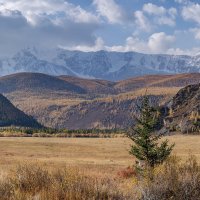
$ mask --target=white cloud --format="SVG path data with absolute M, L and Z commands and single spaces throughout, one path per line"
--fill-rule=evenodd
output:
M 168 13 L 171 17 L 175 19 L 177 15 L 177 9 L 172 7 L 172 9 L 171 7 L 168 11 Z
M 145 42 L 134 36 L 130 37 L 129 36 L 126 40 L 126 41 L 125 45 L 121 45 L 108 47 L 107 45 L 106 50 L 111 51 L 127 52 L 130 51 L 145 52 L 149 51 L 147 50 L 147 46 Z
M 200 51 L 200 47 L 195 47 L 188 49 L 174 48 L 174 43 L 176 39 L 177 38 L 173 35 L 168 35 L 163 32 L 158 32 L 160 33 L 155 33 L 149 36 L 148 40 L 143 40 L 135 36 L 131 36 L 127 38 L 124 45 L 122 45 L 106 46 L 105 43 L 102 38 L 98 38 L 93 46 L 82 45 L 70 47 L 61 47 L 70 50 L 78 50 L 87 52 L 90 51 L 95 51 L 104 50 L 109 51 L 126 52 L 133 51 L 142 53 L 153 54 L 161 54 L 182 55 L 189 55 L 193 56 L 195 55 L 199 55 Z
M 193 56 L 200 55 L 200 48 L 198 47 L 193 47 L 195 48 L 187 49 L 174 48 L 170 48 L 167 52 L 168 54 L 175 55 L 188 55 Z
M 66 47 L 68 46 L 61 46 L 59 47 L 65 49 L 70 50 L 75 50 L 87 52 L 94 51 L 98 51 L 103 50 L 105 49 L 105 45 L 103 39 L 99 37 L 96 40 L 94 45 L 89 45 L 91 46 L 85 45 L 70 46 Z
M 200 28 L 195 28 L 188 30 L 193 33 L 195 38 L 195 39 L 200 40 Z
M 192 3 L 188 5 L 183 7 L 182 11 L 182 15 L 185 20 L 188 20 L 193 21 L 199 24 L 200 24 L 200 4 L 196 4 Z
M 154 15 L 162 15 L 166 14 L 166 9 L 163 7 L 162 6 L 160 7 L 151 3 L 146 3 L 148 4 L 144 4 L 143 9 L 143 11 L 149 14 Z
M 161 32 L 159 33 L 155 33 L 150 36 L 147 41 L 141 40 L 139 38 L 135 37 L 131 37 L 127 38 L 126 43 L 126 44 L 124 47 L 124 51 L 136 51 L 144 53 L 167 53 L 168 49 L 172 47 L 175 40 L 175 37 L 170 35 L 166 35 L 165 33 Z
M 151 52 L 156 53 L 166 53 L 168 49 L 172 46 L 173 46 L 174 40 L 175 42 L 175 37 L 171 35 L 167 35 L 163 32 L 159 32 L 161 33 L 155 33 L 153 34 L 149 37 L 148 46 L 150 48 Z
M 177 9 L 173 7 L 168 8 L 151 3 L 145 3 L 141 9 L 134 11 L 134 18 L 124 11 L 122 5 L 121 1 L 111 0 L 92 0 L 91 7 L 87 10 L 66 0 L 35 0 L 31 1 L 25 0 L 0 0 L 0 56 L 5 52 L 15 52 L 20 49 L 29 46 L 33 46 L 47 48 L 53 48 L 60 46 L 73 50 L 92 51 L 104 50 L 119 51 L 137 51 L 145 53 L 172 53 L 176 54 L 189 53 L 189 50 L 180 49 L 189 47 L 192 52 L 196 52 L 198 48 L 192 48 L 200 38 L 200 27 L 189 27 L 191 43 L 181 45 L 183 39 L 178 42 L 180 48 L 176 48 L 175 40 L 175 36 L 164 33 L 161 25 L 176 26 Z M 182 9 L 182 15 L 184 19 L 196 22 L 200 25 L 200 4 L 185 0 L 174 0 L 178 3 L 184 4 L 182 5 L 174 4 Z M 102 33 L 108 38 L 112 40 L 112 34 L 108 31 L 113 31 L 113 24 L 116 31 L 119 30 L 119 34 L 114 32 L 115 39 L 124 37 L 124 31 L 138 33 L 126 39 L 124 45 L 107 46 L 101 37 L 96 37 L 97 34 Z M 185 37 L 179 34 L 180 38 L 185 38 Z M 141 40 L 141 36 L 146 37 Z M 135 26 L 133 31 L 133 24 Z M 101 28 L 100 32 L 97 31 Z
M 126 41 L 125 45 L 114 46 L 110 47 L 106 47 L 106 50 L 113 51 L 119 51 L 123 52 L 130 51 L 134 51 L 144 53 L 164 53 L 164 54 L 168 53 L 168 50 L 172 48 L 175 40 L 175 36 L 169 35 L 167 35 L 163 32 L 158 32 L 160 33 L 155 33 L 150 36 L 147 40 L 142 40 L 135 36 L 128 37 L 126 40 Z
M 0 0 L 0 13 L 3 14 L 9 11 L 20 11 L 30 24 L 35 25 L 36 25 L 42 21 L 49 20 L 53 23 L 58 24 L 67 19 L 73 20 L 74 22 L 81 23 L 85 23 L 98 22 L 98 18 L 94 15 L 91 13 L 86 11 L 79 6 L 74 6 L 74 5 L 63 0 L 36 0 L 29 2 L 31 1 L 23 0 Z
M 175 26 L 176 22 L 176 18 L 177 12 L 176 8 L 171 8 L 167 9 L 162 6 L 158 6 L 154 4 L 150 3 L 148 3 L 143 5 L 143 11 L 140 11 L 148 15 L 150 15 L 153 22 L 154 23 L 160 25 L 162 25 Z
M 148 32 L 152 29 L 151 25 L 148 19 L 143 13 L 142 11 L 137 11 L 135 13 L 134 12 L 135 20 L 136 25 L 140 28 L 138 29 L 144 30 Z
M 22 0 L 0 0 L 0 55 L 13 54 L 20 49 L 33 46 L 41 48 L 55 48 L 59 45 L 65 46 L 68 45 L 91 45 L 95 44 L 96 38 L 94 33 L 100 26 L 99 17 L 94 14 L 89 12 L 85 10 L 79 6 L 76 6 L 63 0 L 36 0 L 32 1 Z
M 162 25 L 175 26 L 175 22 L 174 19 L 164 16 L 157 18 L 156 21 L 158 25 Z
M 105 17 L 108 21 L 109 23 L 113 24 L 118 23 L 122 23 L 124 18 L 124 13 L 121 7 L 113 0 L 93 0 L 93 4 L 95 5 L 100 16 Z

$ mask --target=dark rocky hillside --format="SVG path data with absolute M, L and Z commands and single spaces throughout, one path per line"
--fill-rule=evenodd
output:
M 190 85 L 182 89 L 176 94 L 171 102 L 171 105 L 170 116 L 166 118 L 166 121 L 171 128 L 173 128 L 177 130 L 182 130 L 180 131 L 184 133 L 195 132 L 200 132 L 200 84 L 196 84 L 194 85 Z
M 35 120 L 31 117 L 28 116 L 23 112 L 16 108 L 11 104 L 9 100 L 2 95 L 0 93 L 0 127 L 11 126 L 11 125 L 16 126 L 28 127 L 37 128 L 41 127 L 41 125 Z

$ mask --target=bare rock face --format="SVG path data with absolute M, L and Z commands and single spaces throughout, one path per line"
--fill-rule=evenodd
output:
M 200 84 L 195 84 L 197 85 L 190 85 L 180 90 L 174 97 L 171 103 L 170 114 L 166 119 L 167 126 L 171 126 L 169 127 L 176 130 L 180 130 L 183 133 L 200 132 Z

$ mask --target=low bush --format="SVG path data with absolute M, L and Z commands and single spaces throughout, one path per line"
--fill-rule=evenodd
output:
M 129 199 L 128 197 L 124 196 L 123 192 L 118 188 L 114 180 L 107 178 L 100 178 L 100 179 L 88 176 L 85 175 L 75 168 L 61 169 L 54 171 L 46 170 L 44 167 L 37 164 L 27 164 L 19 166 L 8 175 L 1 178 L 0 183 L 0 200 L 25 200 L 29 199 L 46 200 L 90 200 L 100 199 L 104 200 L 108 199 L 112 200 Z
M 141 195 L 140 199 L 143 200 L 170 200 L 168 199 L 175 200 L 200 200 L 200 167 L 196 160 L 194 156 L 189 157 L 186 162 L 182 162 L 180 159 L 174 156 L 169 159 L 161 166 L 154 169 L 152 173 L 146 173 L 146 176 L 142 178 L 139 182 L 138 188 L 140 189 Z M 153 178 L 148 176 L 153 173 Z
M 53 169 L 48 167 L 48 165 L 42 165 L 37 163 L 20 165 L 13 170 L 6 173 L 0 174 L 0 199 L 3 200 L 170 200 L 200 200 L 200 166 L 197 162 L 195 157 L 191 156 L 184 162 L 175 156 L 171 156 L 166 162 L 152 170 L 148 170 L 138 173 L 130 167 L 120 171 L 116 177 L 111 175 L 102 176 L 102 174 L 90 175 L 81 169 L 74 167 Z

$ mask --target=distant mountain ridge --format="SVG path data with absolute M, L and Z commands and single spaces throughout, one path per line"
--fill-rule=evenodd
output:
M 58 76 L 61 75 L 67 75 L 88 78 L 92 78 L 116 81 L 139 76 L 154 74 L 168 74 L 187 73 L 200 72 L 200 55 L 194 56 L 163 55 L 149 54 L 145 54 L 134 52 L 111 52 L 103 51 L 91 52 L 71 51 L 60 49 L 45 51 L 41 51 L 37 49 L 24 49 L 13 56 L 6 58 L 0 60 L 0 69 L 1 73 L 0 76 L 21 72 L 35 72 Z

